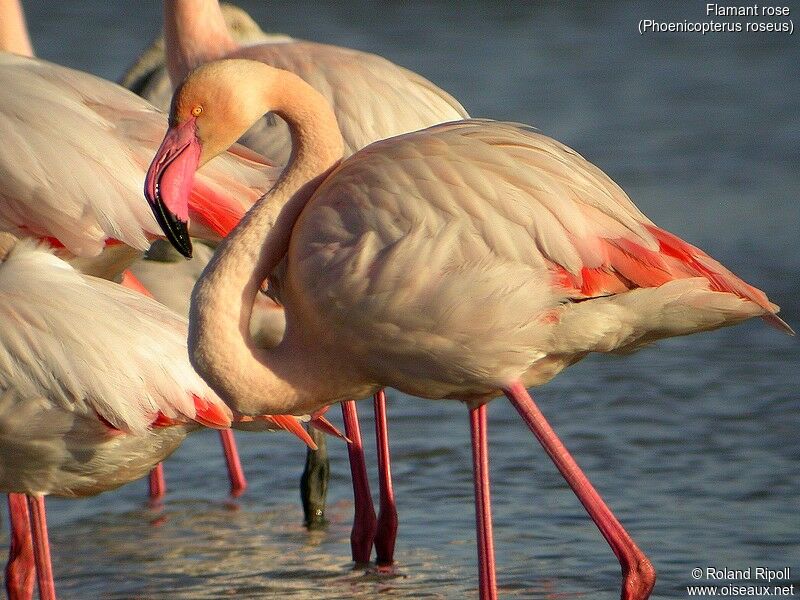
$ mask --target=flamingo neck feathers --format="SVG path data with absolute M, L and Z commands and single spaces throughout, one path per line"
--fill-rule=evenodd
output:
M 174 90 L 182 82 L 191 70 L 200 65 L 222 57 L 236 50 L 239 46 L 233 39 L 226 25 L 218 0 L 164 0 L 164 30 L 168 73 Z
M 305 204 L 322 181 L 342 158 L 343 143 L 334 114 L 324 98 L 294 74 L 280 70 L 271 83 L 255 74 L 249 80 L 252 93 L 263 95 L 263 112 L 274 111 L 289 124 L 293 148 L 289 162 L 275 186 L 255 204 L 233 231 L 220 245 L 194 289 L 190 313 L 189 347 L 193 364 L 198 371 L 231 408 L 243 414 L 302 414 L 310 406 L 316 407 L 325 386 L 313 361 L 297 343 L 296 329 L 287 311 L 287 332 L 279 345 L 271 349 L 258 348 L 251 337 L 249 326 L 253 306 L 262 284 L 287 253 L 291 231 Z M 253 69 L 265 68 L 255 62 Z
M 23 56 L 29 57 L 33 57 L 34 53 L 26 25 L 24 14 L 19 0 L 0 0 L 0 49 Z

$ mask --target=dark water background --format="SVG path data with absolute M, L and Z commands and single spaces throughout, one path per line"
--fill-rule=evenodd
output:
M 608 172 L 656 222 L 710 252 L 782 305 L 784 319 L 799 328 L 800 50 L 797 33 L 637 34 L 638 19 L 705 20 L 705 2 L 460 2 L 454 1 L 241 2 L 265 29 L 376 52 L 425 75 L 460 99 L 473 115 L 529 122 L 577 149 Z M 251 488 L 239 502 L 229 503 L 222 459 L 213 433 L 189 439 L 165 466 L 171 494 L 159 515 L 145 508 L 143 482 L 87 501 L 49 501 L 55 573 L 62 598 L 217 598 L 221 597 L 344 598 L 474 598 L 476 575 L 468 421 L 465 409 L 456 403 L 430 403 L 389 392 L 395 482 L 401 521 L 397 557 L 404 577 L 382 581 L 348 569 L 352 500 L 344 445 L 331 441 L 332 473 L 328 531 L 309 534 L 302 528 L 297 486 L 304 450 L 283 435 L 238 436 Z M 626 358 L 591 357 L 537 392 L 542 409 L 604 496 L 660 571 L 654 598 L 685 598 L 692 568 L 790 567 L 795 584 L 800 577 L 800 345 L 758 321 L 733 329 L 668 341 Z M 505 400 L 489 407 L 496 546 L 501 597 L 618 599 L 618 562 L 565 484 Z M 159 2 L 27 0 L 26 5 L 34 44 L 41 57 L 117 80 L 160 27 Z M 362 428 L 371 433 L 370 404 L 362 403 Z M 783 0 L 798 23 L 800 4 Z M 368 435 L 366 445 L 373 469 L 374 441 Z

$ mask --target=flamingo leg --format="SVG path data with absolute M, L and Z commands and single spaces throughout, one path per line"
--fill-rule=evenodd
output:
M 602 533 L 620 562 L 623 578 L 621 596 L 622 600 L 643 600 L 648 599 L 655 583 L 656 573 L 652 565 L 608 507 L 551 427 L 521 382 L 516 382 L 504 391 L 536 437 L 544 448 Z
M 17 493 L 8 493 L 8 504 L 10 520 L 10 544 L 8 560 L 5 571 L 5 582 L 8 600 L 30 600 L 33 596 L 35 565 L 34 567 L 33 546 L 30 527 L 29 513 L 25 494 Z
M 486 405 L 482 404 L 476 408 L 470 410 L 470 422 L 472 449 L 473 468 L 479 572 L 479 594 L 480 600 L 497 600 L 496 574 L 493 541 L 490 490 Z
M 33 547 L 36 566 L 40 600 L 56 600 L 47 527 L 45 505 L 45 500 L 43 496 L 27 496 L 33 541 Z
M 163 463 L 159 463 L 149 472 L 149 496 L 151 505 L 158 505 L 165 495 L 166 491 L 166 485 L 163 468 Z
M 353 559 L 356 564 L 365 564 L 369 563 L 377 526 L 377 521 L 368 481 L 364 452 L 355 403 L 353 400 L 341 402 L 345 430 L 345 434 L 350 441 L 348 445 L 348 452 L 352 475 L 354 494 L 354 523 L 351 535 L 351 546 Z
M 220 441 L 222 445 L 230 482 L 230 495 L 235 498 L 241 496 L 247 488 L 247 483 L 241 463 L 233 431 L 229 429 L 219 430 Z
M 390 567 L 394 562 L 394 554 L 398 525 L 398 516 L 392 483 L 385 393 L 383 388 L 374 395 L 375 428 L 376 432 L 379 475 L 379 485 L 380 501 L 377 522 L 377 530 L 375 538 L 376 560 L 377 567 Z
M 326 435 L 313 426 L 307 426 L 308 432 L 317 446 L 317 451 L 307 447 L 305 467 L 301 479 L 301 497 L 304 513 L 304 525 L 310 529 L 318 529 L 323 527 L 328 523 L 325 514 L 325 509 L 329 478 L 330 466 L 327 449 L 327 442 Z

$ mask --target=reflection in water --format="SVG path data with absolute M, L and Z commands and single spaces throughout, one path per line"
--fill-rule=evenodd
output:
M 378 52 L 422 73 L 458 97 L 473 114 L 530 122 L 569 144 L 607 171 L 654 221 L 700 245 L 784 305 L 783 317 L 797 329 L 800 291 L 797 239 L 800 179 L 800 79 L 795 76 L 800 50 L 795 38 L 776 35 L 637 35 L 637 19 L 681 20 L 696 17 L 702 2 L 581 3 L 395 2 L 315 3 L 312 20 L 306 3 L 241 3 L 267 28 Z M 476 596 L 474 521 L 466 410 L 455 403 L 428 403 L 390 393 L 390 426 L 400 523 L 397 558 L 404 576 L 384 581 L 349 568 L 349 537 L 352 503 L 345 448 L 332 440 L 331 525 L 326 532 L 305 533 L 296 491 L 304 450 L 282 434 L 238 437 L 251 487 L 233 511 L 225 500 L 228 483 L 214 433 L 194 435 L 166 465 L 170 494 L 160 516 L 144 509 L 144 482 L 85 502 L 50 501 L 56 577 L 62 598 L 459 598 Z M 626 358 L 593 357 L 573 367 L 536 394 L 544 413 L 660 572 L 654 598 L 684 598 L 692 567 L 800 567 L 800 421 L 798 343 L 757 322 L 737 328 L 668 342 Z M 490 437 L 497 558 L 501 597 L 618 599 L 618 563 L 565 484 L 506 401 L 490 405 Z M 120 75 L 158 27 L 160 3 L 55 3 L 26 0 L 35 46 L 43 56 L 112 77 Z M 373 431 L 369 411 L 362 409 L 364 432 Z M 368 456 L 374 456 L 374 440 L 366 438 Z M 86 22 L 101 25 L 88 35 Z

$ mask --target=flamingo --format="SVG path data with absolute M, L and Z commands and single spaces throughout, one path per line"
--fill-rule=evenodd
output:
M 164 0 L 164 25 L 167 69 L 173 88 L 182 81 L 191 69 L 212 59 L 236 57 L 254 59 L 272 66 L 294 72 L 326 97 L 333 109 L 343 138 L 345 157 L 372 142 L 439 123 L 469 117 L 468 113 L 455 98 L 420 75 L 376 55 L 348 48 L 300 40 L 280 38 L 256 43 L 248 40 L 243 46 L 231 36 L 217 0 Z M 353 558 L 356 563 L 368 562 L 374 538 L 379 568 L 392 566 L 397 526 L 397 514 L 391 483 L 385 397 L 381 391 L 374 396 L 380 492 L 380 509 L 376 520 L 368 514 L 373 511 L 360 438 L 355 403 L 342 403 L 346 434 L 352 442 L 348 447 L 353 474 L 356 516 L 353 531 Z M 284 164 L 288 158 L 291 146 L 288 128 L 278 115 L 270 114 L 242 137 L 241 142 L 279 164 Z M 169 105 L 167 96 L 145 95 L 165 108 Z M 167 85 L 157 83 L 152 76 L 148 85 L 163 90 Z
M 0 189 L 0 230 L 50 241 L 82 271 L 112 279 L 162 233 L 139 192 L 146 167 L 163 130 L 164 116 L 140 98 L 107 81 L 45 61 L 0 53 L 0 129 L 6 142 L 0 150 L 0 171 L 3 175 L 3 185 Z M 193 189 L 190 210 L 196 223 L 192 233 L 209 239 L 221 239 L 259 195 L 258 188 L 274 180 L 274 174 L 255 167 L 254 155 L 246 159 L 230 154 L 220 161 L 212 172 Z M 239 495 L 247 486 L 230 430 L 219 431 L 227 461 L 233 495 Z M 164 484 L 158 467 L 150 484 L 153 500 L 163 494 Z
M 759 316 L 787 333 L 793 333 L 763 292 L 741 280 L 709 255 L 652 223 L 605 173 L 571 149 L 524 125 L 480 119 L 448 123 L 377 142 L 341 161 L 344 146 L 336 118 L 324 97 L 294 74 L 240 58 L 207 64 L 196 69 L 175 93 L 168 132 L 146 175 L 145 194 L 155 211 L 180 212 L 194 172 L 269 110 L 281 115 L 292 131 L 292 159 L 276 185 L 258 202 L 220 246 L 193 290 L 190 312 L 189 343 L 192 364 L 224 401 L 241 413 L 307 412 L 344 399 L 365 397 L 386 385 L 423 398 L 461 400 L 469 406 L 475 490 L 480 597 L 497 598 L 489 494 L 486 402 L 506 394 L 591 516 L 621 563 L 623 600 L 648 599 L 655 583 L 655 569 L 598 494 L 527 392 L 592 352 L 630 352 L 658 339 L 710 330 Z M 278 279 L 287 321 L 285 337 L 273 349 L 256 349 L 244 328 L 259 287 L 266 277 Z M 164 232 L 174 244 L 183 239 L 182 231 Z
M 55 597 L 47 536 L 44 496 L 82 497 L 110 490 L 137 479 L 174 451 L 188 433 L 203 425 L 218 428 L 231 428 L 235 416 L 191 368 L 186 349 L 186 320 L 148 297 L 111 282 L 81 274 L 32 240 L 18 240 L 6 232 L 0 234 L 0 463 L 0 490 L 8 492 L 12 527 L 12 545 L 6 572 L 7 589 L 11 598 L 29 598 L 32 591 L 32 563 L 35 559 L 41 599 Z M 311 442 L 295 417 L 239 417 L 246 429 L 286 429 Z

